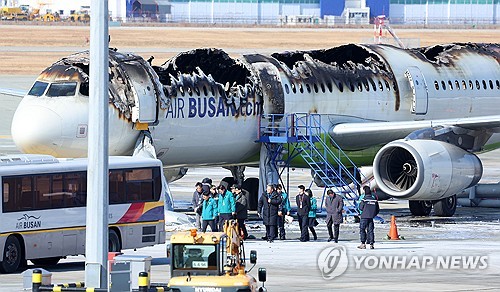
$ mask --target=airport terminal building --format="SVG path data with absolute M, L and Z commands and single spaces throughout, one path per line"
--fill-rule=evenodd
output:
M 369 24 L 377 15 L 385 15 L 391 23 L 419 25 L 433 24 L 442 25 L 465 24 L 475 24 L 486 25 L 497 24 L 500 13 L 500 0 L 109 0 L 110 17 L 116 21 L 124 21 L 147 22 L 153 21 L 182 23 L 272 25 L 326 25 L 330 26 L 341 25 Z M 90 5 L 90 0 L 71 1 L 61 0 L 45 0 L 40 8 L 47 11 L 56 12 L 64 16 L 72 13 Z M 2 6 L 30 5 L 34 7 L 40 6 L 40 1 L 34 0 L 0 0 Z

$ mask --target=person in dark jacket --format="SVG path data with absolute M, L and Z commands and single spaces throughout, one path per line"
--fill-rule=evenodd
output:
M 201 204 L 203 201 L 202 195 L 203 193 L 203 185 L 200 181 L 195 184 L 195 190 L 193 194 L 192 201 L 193 210 L 194 210 L 196 218 L 196 227 L 199 231 L 201 228 Z
M 327 228 L 329 233 L 329 237 L 328 242 L 334 240 L 335 243 L 338 243 L 339 233 L 339 229 L 340 225 L 343 221 L 343 206 L 344 208 L 343 198 L 339 195 L 335 194 L 335 192 L 331 189 L 327 191 L 327 197 L 325 201 L 325 206 L 327 214 L 326 223 L 327 221 Z M 334 230 L 332 233 L 332 224 Z
M 363 189 L 365 194 L 359 205 L 359 209 L 361 213 L 360 222 L 360 237 L 361 245 L 357 247 L 360 249 L 366 249 L 366 244 L 369 244 L 371 249 L 374 249 L 374 225 L 373 218 L 376 217 L 379 212 L 379 205 L 376 198 L 373 196 L 369 187 L 365 186 Z
M 247 196 L 242 190 L 240 185 L 234 184 L 231 189 L 231 190 L 235 197 L 236 211 L 236 217 L 240 232 L 242 236 L 245 240 L 248 236 L 247 230 L 245 225 L 245 221 L 248 217 L 247 202 Z
M 281 195 L 277 194 L 274 185 L 268 185 L 265 193 L 261 195 L 259 199 L 257 211 L 258 211 L 258 215 L 262 217 L 263 223 L 266 227 L 266 236 L 262 238 L 270 242 L 273 242 L 276 237 L 276 232 L 278 221 L 278 212 L 281 207 L 282 199 Z
M 297 211 L 298 221 L 300 228 L 301 232 L 300 241 L 304 242 L 309 241 L 308 222 L 308 217 L 310 209 L 310 199 L 305 192 L 305 188 L 303 185 L 299 185 L 298 188 L 299 192 L 296 197 Z
M 316 215 L 317 205 L 317 201 L 315 197 L 313 195 L 312 190 L 306 188 L 305 193 L 309 196 L 310 200 L 310 210 L 308 216 L 308 225 L 310 231 L 311 231 L 314 240 L 317 240 L 317 236 L 316 232 L 314 228 L 315 227 L 317 223 L 316 219 L 317 213 Z

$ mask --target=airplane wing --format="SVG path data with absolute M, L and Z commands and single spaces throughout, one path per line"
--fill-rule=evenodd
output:
M 26 95 L 27 91 L 16 89 L 10 89 L 0 88 L 0 94 L 15 96 L 20 97 L 24 97 Z
M 395 140 L 403 138 L 420 129 L 431 128 L 439 126 L 458 127 L 465 130 L 495 132 L 500 132 L 500 115 L 488 116 L 468 118 L 446 119 L 435 120 L 417 121 L 385 122 L 372 122 L 350 123 L 345 123 L 334 125 L 329 131 L 334 140 L 338 143 L 341 148 L 348 150 L 356 150 L 366 148 L 374 145 L 385 144 Z

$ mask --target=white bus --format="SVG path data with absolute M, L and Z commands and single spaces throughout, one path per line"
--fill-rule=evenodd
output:
M 3 197 L 0 211 L 0 272 L 9 273 L 25 267 L 28 259 L 36 265 L 54 265 L 64 256 L 85 254 L 86 201 L 87 191 L 87 159 L 57 159 L 48 155 L 10 155 L 0 157 L 0 178 Z M 131 157 L 109 157 L 109 251 L 119 251 L 123 249 L 137 248 L 165 242 L 164 219 L 164 208 L 172 208 L 172 202 L 164 175 L 161 161 L 154 159 Z

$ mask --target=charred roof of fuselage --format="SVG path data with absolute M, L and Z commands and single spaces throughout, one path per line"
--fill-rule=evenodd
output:
M 461 55 L 465 53 L 472 52 L 482 55 L 493 57 L 500 63 L 500 48 L 498 44 L 480 43 L 452 43 L 450 44 L 443 44 L 425 47 L 410 49 L 415 55 L 424 60 L 432 63 L 436 65 L 441 65 L 452 66 L 455 59 L 460 59 Z

